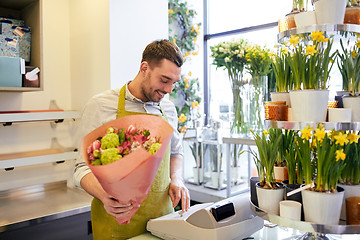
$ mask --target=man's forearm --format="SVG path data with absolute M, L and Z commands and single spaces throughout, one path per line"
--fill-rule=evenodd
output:
M 83 189 L 87 192 L 94 197 L 99 199 L 101 202 L 107 195 L 107 194 L 102 187 L 96 178 L 93 173 L 89 173 L 82 178 L 80 183 Z

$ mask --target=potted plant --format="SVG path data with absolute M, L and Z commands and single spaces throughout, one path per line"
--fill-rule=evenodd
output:
M 284 133 L 282 129 L 274 129 L 270 131 L 269 132 L 269 137 L 271 141 L 275 141 L 279 136 L 281 139 L 278 146 L 277 151 L 277 155 L 276 160 L 274 166 L 274 171 L 275 181 L 280 182 L 284 182 L 282 181 L 288 180 L 288 175 L 285 157 L 285 152 L 289 147 L 289 141 L 288 136 L 289 130 L 284 131 Z
M 315 11 L 309 9 L 309 0 L 295 0 L 296 3 L 300 11 L 298 14 L 294 15 L 294 19 L 296 24 L 297 29 L 298 28 L 312 25 L 316 25 L 317 23 Z
M 360 24 L 360 2 L 357 0 L 348 0 L 347 6 L 346 7 L 344 20 L 344 24 Z
M 342 51 L 338 53 L 339 58 L 337 62 L 340 71 L 342 76 L 343 82 L 343 89 L 347 91 L 349 95 L 342 98 L 343 104 L 345 108 L 352 108 L 352 121 L 360 121 L 360 98 L 358 95 L 360 87 L 360 39 L 357 40 L 353 47 L 349 47 L 349 40 L 346 48 L 340 39 L 340 43 Z
M 358 131 L 357 135 L 354 131 L 348 132 L 348 138 L 349 142 L 347 144 L 346 142 L 345 151 L 346 156 L 345 160 L 345 166 L 340 176 L 338 185 L 344 188 L 344 200 L 342 206 L 341 215 L 341 219 L 346 220 L 346 203 L 345 199 L 352 197 L 360 197 L 360 142 L 359 140 L 360 136 Z
M 224 179 L 224 173 L 222 170 L 222 161 L 221 150 L 219 149 L 219 145 L 207 144 L 206 143 L 206 147 L 204 151 L 208 151 L 209 156 L 211 163 L 211 186 L 215 188 L 219 189 L 222 187 Z
M 211 51 L 211 55 L 213 59 L 213 65 L 215 65 L 217 69 L 222 68 L 226 70 L 231 84 L 233 95 L 233 105 L 232 109 L 234 117 L 230 120 L 231 122 L 231 133 L 248 133 L 249 128 L 247 123 L 244 117 L 243 102 L 243 98 L 241 94 L 245 93 L 244 85 L 246 82 L 243 78 L 243 74 L 245 67 L 247 61 L 245 57 L 249 44 L 247 40 L 243 39 L 234 40 L 234 39 L 227 42 L 221 42 L 215 45 L 210 47 Z
M 274 101 L 285 101 L 287 106 L 290 108 L 291 106 L 290 99 L 289 90 L 291 90 L 292 83 L 291 72 L 290 68 L 289 61 L 286 61 L 286 56 L 288 53 L 288 49 L 283 45 L 282 45 L 278 48 L 276 56 L 274 54 L 272 65 L 272 69 L 275 77 L 276 83 L 276 92 L 272 92 L 271 95 L 271 100 Z
M 346 156 L 344 152 L 344 144 L 348 141 L 347 134 L 334 132 L 327 133 L 321 124 L 315 130 L 312 136 L 313 158 L 315 169 L 314 182 L 314 186 L 302 191 L 302 197 L 304 210 L 305 220 L 311 222 L 320 224 L 337 225 L 339 220 L 344 193 L 342 188 L 337 186 L 339 177 L 345 166 L 344 160 Z
M 265 110 L 264 103 L 268 96 L 268 79 L 267 75 L 271 70 L 271 65 L 272 61 L 271 56 L 272 54 L 268 48 L 257 45 L 250 45 L 247 50 L 245 57 L 247 61 L 245 67 L 252 77 L 249 83 L 249 106 L 248 110 L 249 114 L 248 119 L 250 127 L 253 131 L 258 132 L 262 131 L 265 118 Z
M 254 150 L 250 149 L 250 152 L 253 156 L 254 161 L 256 166 L 259 178 L 259 182 L 256 184 L 256 188 L 258 203 L 260 208 L 269 213 L 279 215 L 279 202 L 283 200 L 284 189 L 283 184 L 275 181 L 274 174 L 274 166 L 276 159 L 278 146 L 280 142 L 281 138 L 279 135 L 276 139 L 270 139 L 266 130 L 260 135 L 251 131 L 254 137 L 258 152 L 258 155 Z M 270 133 L 274 129 L 269 129 Z
M 336 52 L 332 53 L 331 50 L 333 42 L 333 38 L 325 38 L 324 32 L 313 32 L 307 37 L 305 37 L 301 42 L 299 36 L 291 36 L 289 43 L 289 52 L 291 53 L 286 56 L 290 66 L 294 81 L 294 91 L 290 91 L 290 97 L 293 113 L 293 117 L 295 121 L 310 122 L 323 122 L 326 120 L 329 91 L 327 90 L 330 72 L 334 63 L 334 59 L 336 58 Z

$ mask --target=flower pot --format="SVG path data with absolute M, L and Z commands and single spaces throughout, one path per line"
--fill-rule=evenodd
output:
M 360 225 L 360 197 L 350 197 L 346 199 L 346 205 L 347 225 Z
M 279 32 L 285 31 L 294 28 L 296 28 L 296 24 L 294 18 L 295 13 L 290 13 L 285 16 L 285 18 L 279 19 L 279 25 L 278 23 L 279 28 Z
M 297 28 L 304 27 L 308 26 L 315 25 L 317 24 L 316 15 L 315 11 L 304 11 L 306 12 L 301 12 L 297 14 L 294 15 L 294 17 L 296 25 Z
M 289 182 L 290 181 L 286 180 L 282 182 L 284 184 L 285 190 L 284 199 L 286 200 L 290 200 L 298 202 L 302 204 L 302 199 L 301 192 L 299 192 L 289 196 L 287 196 L 287 193 L 297 189 L 300 188 L 301 185 L 299 184 L 289 184 Z M 301 218 L 303 221 L 304 217 L 304 214 L 303 207 L 300 208 L 302 208 L 301 214 Z
M 287 167 L 278 166 L 274 166 L 274 172 L 275 180 L 278 182 L 282 182 L 286 180 L 288 180 L 288 172 Z
M 289 92 L 272 92 L 270 93 L 271 95 L 271 101 L 274 102 L 279 102 L 284 101 L 286 102 L 285 105 L 288 105 L 286 106 L 291 107 L 290 96 Z
M 352 110 L 349 108 L 332 108 L 328 109 L 328 121 L 331 122 L 351 122 L 352 120 Z
M 194 183 L 199 184 L 203 183 L 203 169 L 201 168 L 194 167 L 193 170 Z
M 268 213 L 272 214 L 279 215 L 279 204 L 281 200 L 282 202 L 284 195 L 284 185 L 281 183 L 277 183 L 281 185 L 281 187 L 274 189 L 268 189 L 261 187 L 259 181 L 256 185 L 256 189 L 259 207 L 261 209 Z
M 319 224 L 330 225 L 338 225 L 340 216 L 342 203 L 344 195 L 344 189 L 338 186 L 338 192 L 334 193 L 329 193 L 306 190 L 302 191 L 303 208 L 304 208 L 305 221 Z
M 250 197 L 251 201 L 254 205 L 258 207 L 258 202 L 256 190 L 256 183 L 260 182 L 259 181 L 259 177 L 251 177 L 250 180 Z
M 292 107 L 293 119 L 294 121 L 305 122 L 324 122 L 326 121 L 328 101 L 329 95 L 329 90 L 315 90 L 312 89 L 308 90 L 299 90 L 290 92 L 290 98 Z
M 344 24 L 360 24 L 360 7 L 358 6 L 350 6 L 352 7 L 347 7 L 345 11 Z
M 316 14 L 317 24 L 343 24 L 344 22 L 345 11 L 347 2 L 347 0 L 319 0 L 315 2 L 315 10 Z
M 343 103 L 342 99 L 344 95 L 348 95 L 349 93 L 349 91 L 336 91 L 335 101 L 336 100 L 338 102 L 337 105 L 338 108 L 343 108 Z
M 298 202 L 290 200 L 284 200 L 280 202 L 280 215 L 281 217 L 297 221 L 300 221 L 301 219 L 301 212 L 302 204 Z
M 222 187 L 222 185 L 224 181 L 224 174 L 221 170 L 220 174 L 219 172 L 211 172 L 211 183 L 213 187 L 217 188 Z
M 342 187 L 344 190 L 344 197 L 342 205 L 340 219 L 344 220 L 348 219 L 346 217 L 346 202 L 345 200 L 350 197 L 360 197 L 360 185 L 354 185 L 340 184 L 339 182 L 338 186 Z
M 348 108 L 352 109 L 352 122 L 359 122 L 360 120 L 360 97 L 344 96 L 343 98 L 343 102 L 344 108 Z

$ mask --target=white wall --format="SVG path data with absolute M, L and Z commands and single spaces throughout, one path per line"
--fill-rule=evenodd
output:
M 110 46 L 111 88 L 116 88 L 121 87 L 127 82 L 135 77 L 139 70 L 142 53 L 147 44 L 157 39 L 168 38 L 168 0 L 157 0 L 153 1 L 143 0 L 133 0 L 129 1 L 115 0 L 110 0 Z

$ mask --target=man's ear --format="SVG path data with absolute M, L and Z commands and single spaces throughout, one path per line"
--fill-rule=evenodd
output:
M 148 62 L 147 61 L 143 61 L 140 66 L 140 72 L 144 74 L 146 73 L 146 72 L 150 67 Z

